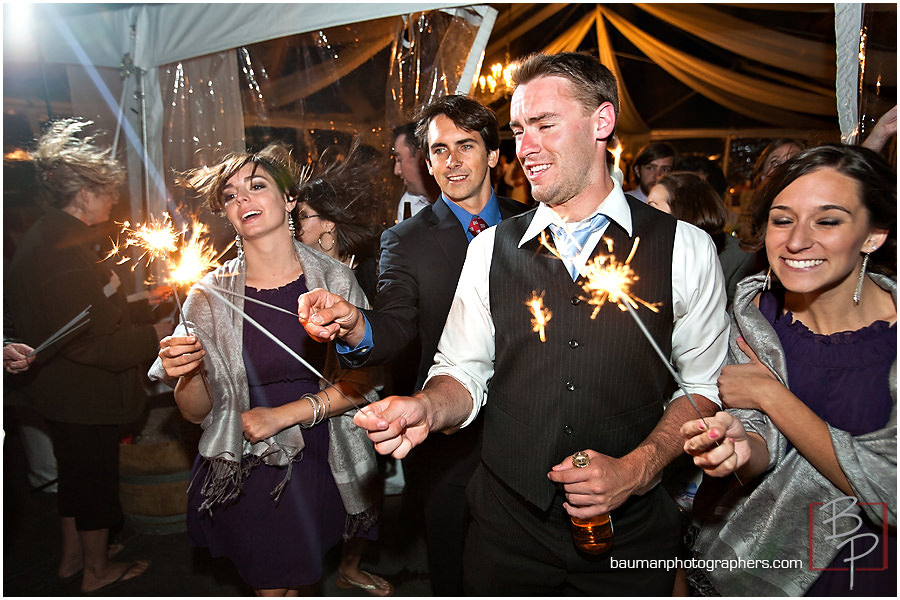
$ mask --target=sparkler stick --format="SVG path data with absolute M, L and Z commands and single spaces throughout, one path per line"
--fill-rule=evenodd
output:
M 293 316 L 297 316 L 297 313 L 269 303 L 250 297 L 232 290 L 228 290 L 222 287 L 203 282 L 198 282 L 194 285 L 201 287 L 207 288 L 238 297 L 243 299 L 274 310 Z
M 184 324 L 185 330 L 188 335 L 193 335 L 188 326 L 183 311 L 179 296 L 178 297 L 177 287 L 173 286 L 173 294 L 176 304 L 180 320 L 180 322 Z M 213 395 L 205 370 L 200 366 L 199 372 L 206 391 L 210 399 L 212 400 Z
M 700 418 L 704 425 L 709 428 L 704 416 L 682 381 L 638 315 L 636 309 L 641 305 L 657 313 L 659 303 L 650 303 L 633 295 L 630 290 L 631 286 L 639 278 L 630 265 L 640 241 L 640 237 L 636 238 L 628 255 L 624 262 L 618 262 L 612 254 L 612 240 L 603 237 L 610 255 L 600 254 L 586 264 L 580 273 L 586 282 L 581 286 L 588 295 L 587 301 L 596 307 L 590 317 L 595 318 L 601 308 L 608 300 L 630 314 Z M 541 335 L 541 341 L 544 341 L 544 329 L 547 320 L 540 323 L 538 309 L 531 303 L 536 299 L 540 301 L 543 295 L 539 298 L 534 291 L 534 297 L 527 304 L 531 306 L 534 316 L 532 323 L 535 331 Z M 549 243 L 543 231 L 541 237 L 541 244 L 555 256 L 561 258 L 558 252 Z M 732 472 L 738 482 L 743 485 L 738 473 Z M 721 444 L 717 441 L 713 440 L 717 447 Z
M 612 256 L 599 256 L 588 264 L 582 274 L 587 280 L 583 286 L 584 290 L 590 294 L 589 302 L 597 306 L 590 318 L 594 318 L 607 299 L 617 304 L 620 309 L 628 312 L 657 354 L 708 430 L 708 425 L 703 414 L 668 359 L 663 353 L 636 311 L 639 303 L 656 312 L 658 303 L 651 304 L 631 294 L 630 287 L 638 278 L 630 266 L 641 238 L 636 238 L 625 262 L 620 263 Z M 737 473 L 732 473 L 741 485 L 744 485 Z M 612 251 L 612 242 L 607 240 L 607 247 Z M 717 447 L 721 444 L 717 441 L 713 440 Z
M 291 356 L 310 370 L 315 375 L 331 386 L 343 397 L 357 409 L 361 408 L 358 404 L 344 394 L 339 388 L 316 369 L 307 361 L 300 356 L 268 330 L 239 308 L 221 294 L 211 287 L 201 284 L 205 287 L 215 296 L 224 302 L 271 340 L 284 350 Z
M 704 416 L 690 394 L 686 389 L 682 381 L 674 369 L 670 362 L 664 355 L 656 342 L 632 306 L 628 303 L 624 303 L 625 307 L 655 351 L 674 379 L 677 385 L 687 398 L 692 406 L 699 416 L 708 431 L 709 427 Z M 731 472 L 742 487 L 744 485 L 736 471 Z M 717 447 L 721 444 L 714 440 Z
M 89 305 L 81 311 L 81 312 L 51 335 L 43 342 L 31 351 L 27 356 L 32 356 L 38 352 L 46 348 L 68 334 L 76 330 L 90 321 L 87 316 L 92 305 Z

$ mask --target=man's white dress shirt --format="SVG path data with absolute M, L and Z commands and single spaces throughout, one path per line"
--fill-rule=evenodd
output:
M 713 242 L 707 233 L 688 223 L 679 220 L 676 226 L 672 264 L 672 291 L 674 320 L 671 361 L 689 393 L 702 395 L 720 406 L 716 381 L 726 360 L 729 324 L 726 313 L 724 280 Z M 466 387 L 473 399 L 473 408 L 462 426 L 468 425 L 487 401 L 487 384 L 494 372 L 495 332 L 489 301 L 490 272 L 496 228 L 491 226 L 470 243 L 455 295 L 428 379 L 440 375 L 449 375 Z M 613 178 L 614 188 L 587 220 L 598 212 L 603 213 L 633 235 L 631 213 L 619 182 Z M 519 242 L 519 247 L 537 236 L 551 224 L 578 228 L 576 223 L 565 224 L 557 213 L 544 204 L 540 204 L 529 227 Z M 607 225 L 590 236 L 574 262 L 581 271 L 606 229 Z M 509 302 L 524 303 L 527 299 L 510 298 Z M 678 389 L 669 401 L 684 394 Z M 610 304 L 601 310 L 620 310 Z M 629 249 L 615 249 L 617 254 L 628 253 Z

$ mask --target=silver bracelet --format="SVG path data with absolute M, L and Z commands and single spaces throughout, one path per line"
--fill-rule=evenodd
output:
M 327 407 L 323 415 L 323 421 L 330 417 L 331 409 L 331 402 L 330 395 L 328 394 L 326 389 L 323 389 L 322 392 L 325 395 L 327 403 Z
M 320 414 L 324 407 L 320 398 L 317 395 L 308 393 L 301 396 L 301 399 L 306 399 L 309 401 L 313 411 L 313 417 L 311 423 L 304 425 L 302 422 L 297 424 L 302 428 L 309 429 L 316 425 L 320 420 Z

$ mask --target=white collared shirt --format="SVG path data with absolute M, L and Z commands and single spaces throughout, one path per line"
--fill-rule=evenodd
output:
M 689 393 L 702 395 L 720 406 L 716 382 L 726 358 L 729 326 L 725 306 L 724 280 L 712 240 L 705 232 L 685 222 L 677 221 L 672 264 L 673 331 L 671 361 Z M 469 246 L 454 298 L 428 379 L 440 375 L 451 376 L 465 386 L 473 399 L 472 411 L 462 426 L 468 425 L 487 401 L 487 383 L 494 373 L 495 333 L 489 300 L 489 279 L 496 228 L 490 228 L 474 239 Z M 631 237 L 633 232 L 631 213 L 620 184 L 613 178 L 614 188 L 589 218 L 600 211 L 619 224 Z M 519 242 L 519 247 L 537 236 L 551 223 L 577 228 L 577 223 L 565 224 L 556 212 L 540 203 L 531 223 Z M 592 234 L 574 261 L 581 271 L 605 232 L 605 227 Z M 678 389 L 669 401 L 684 394 Z
M 431 205 L 431 203 L 426 196 L 413 195 L 405 191 L 398 204 L 397 223 L 398 223 L 404 220 L 404 205 L 409 203 L 410 209 L 410 216 L 413 216 L 427 206 Z

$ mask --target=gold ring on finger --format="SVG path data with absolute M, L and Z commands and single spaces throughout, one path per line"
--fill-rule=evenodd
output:
M 590 462 L 590 458 L 588 454 L 584 451 L 580 451 L 573 454 L 572 459 L 573 466 L 579 468 L 583 468 L 589 466 Z

